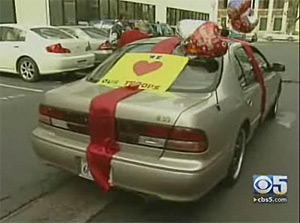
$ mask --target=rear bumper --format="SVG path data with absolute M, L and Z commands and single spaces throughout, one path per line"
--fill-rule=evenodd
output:
M 95 62 L 95 58 L 94 54 L 90 53 L 82 55 L 67 57 L 68 56 L 63 56 L 55 55 L 47 57 L 42 60 L 38 61 L 38 66 L 41 74 L 47 74 L 60 73 L 72 71 L 80 70 L 88 68 L 93 67 Z
M 170 160 L 170 166 L 166 165 L 161 166 L 155 165 L 150 162 L 146 163 L 139 162 L 136 160 L 123 159 L 122 151 L 114 156 L 111 164 L 112 172 L 113 186 L 147 194 L 163 199 L 177 201 L 188 201 L 197 200 L 206 193 L 220 181 L 224 176 L 225 163 L 221 155 L 207 166 L 196 165 L 200 167 L 189 171 L 185 168 L 171 166 L 171 163 L 176 163 L 176 160 Z M 81 159 L 85 159 L 85 149 L 88 143 L 82 143 L 71 145 L 65 141 L 58 142 L 53 136 L 51 142 L 45 135 L 48 131 L 41 128 L 38 128 L 33 131 L 32 140 L 34 149 L 36 153 L 45 163 L 59 167 L 78 175 L 80 172 L 80 163 Z M 195 164 L 195 160 L 177 160 L 186 163 L 180 166 L 190 166 Z M 162 158 L 162 162 L 169 163 L 168 159 Z

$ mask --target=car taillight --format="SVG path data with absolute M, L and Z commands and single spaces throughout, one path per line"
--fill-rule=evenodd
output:
M 47 52 L 54 53 L 71 53 L 71 51 L 69 49 L 65 48 L 62 47 L 61 44 L 55 44 L 51 45 L 47 47 L 46 48 Z
M 86 113 L 79 112 L 61 109 L 48 106 L 41 104 L 39 107 L 39 121 L 56 127 L 65 129 L 71 131 L 83 134 L 87 134 L 89 133 L 88 128 L 88 117 Z
M 207 148 L 208 147 L 208 143 L 206 135 L 204 131 L 194 129 L 184 128 L 174 127 L 176 128 L 172 129 L 171 133 L 167 141 L 166 148 L 174 150 L 184 151 L 197 152 L 204 152 Z
M 204 152 L 208 147 L 208 141 L 205 132 L 200 130 L 180 127 L 174 127 L 170 126 L 138 122 L 126 120 L 121 120 L 117 120 L 118 132 L 118 140 L 121 142 L 144 145 L 153 147 L 162 148 L 179 151 L 192 152 Z
M 111 49 L 111 45 L 109 41 L 107 41 L 103 43 L 96 49 L 99 50 L 110 50 Z

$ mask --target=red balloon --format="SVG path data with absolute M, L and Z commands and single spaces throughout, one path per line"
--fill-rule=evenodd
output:
M 230 20 L 230 23 L 233 29 L 239 32 L 248 33 L 252 31 L 258 23 L 258 19 L 254 16 L 253 10 L 251 8 L 251 1 L 249 0 L 231 0 L 229 3 L 227 13 L 228 11 L 228 16 Z
M 199 57 L 204 57 L 209 58 L 214 57 L 218 57 L 223 55 L 226 54 L 228 47 L 227 41 L 226 41 L 220 36 L 218 27 L 215 23 L 211 22 L 206 22 L 197 28 L 188 40 L 188 41 L 185 47 L 186 52 L 189 54 L 195 55 Z

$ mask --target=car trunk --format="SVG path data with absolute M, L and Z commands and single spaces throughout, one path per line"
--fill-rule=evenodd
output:
M 148 92 L 140 92 L 132 96 L 119 102 L 116 109 L 116 121 L 118 141 L 134 144 L 138 144 L 157 147 L 163 147 L 163 141 L 150 142 L 147 138 L 140 138 L 140 134 L 149 129 L 149 125 L 152 130 L 158 126 L 164 128 L 168 131 L 176 124 L 176 121 L 183 112 L 197 104 L 205 101 L 209 98 L 211 94 L 198 94 L 197 97 L 190 97 L 186 94 L 176 94 L 166 93 L 156 94 Z M 59 111 L 63 111 L 66 118 L 56 117 L 52 120 L 52 124 L 59 128 L 63 128 L 71 132 L 77 132 L 74 136 L 76 139 L 76 134 L 79 133 L 88 135 L 88 128 L 84 129 L 87 124 L 88 113 L 91 99 L 106 92 L 110 91 L 113 89 L 82 80 L 48 92 L 45 98 L 44 104 Z M 168 133 L 165 134 L 167 138 Z

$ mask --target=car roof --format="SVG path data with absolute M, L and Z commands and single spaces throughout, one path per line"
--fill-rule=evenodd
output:
M 9 24 L 0 24 L 0 27 L 8 27 L 17 28 L 25 30 L 29 30 L 33 28 L 56 28 L 56 29 L 58 28 L 54 26 L 42 25 L 38 25 L 22 24 L 13 24 L 7 23 Z
M 66 28 L 75 30 L 76 29 L 91 28 L 96 29 L 98 29 L 93 26 L 89 26 L 79 25 L 75 25 L 73 26 L 58 26 L 58 28 Z

